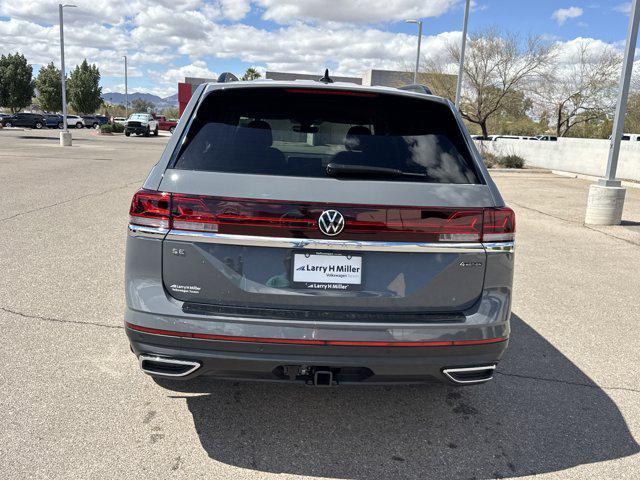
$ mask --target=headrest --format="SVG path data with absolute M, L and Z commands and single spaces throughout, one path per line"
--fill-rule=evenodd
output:
M 364 139 L 363 137 L 371 137 L 371 131 L 368 127 L 362 126 L 352 126 L 348 131 L 345 137 L 345 142 L 344 142 L 346 150 L 362 150 Z
M 267 148 L 271 146 L 273 141 L 271 127 L 267 122 L 260 120 L 253 120 L 248 125 L 239 128 L 237 141 L 243 143 L 252 148 Z

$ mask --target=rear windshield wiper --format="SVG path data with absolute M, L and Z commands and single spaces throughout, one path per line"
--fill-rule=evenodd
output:
M 399 177 L 403 176 L 420 177 L 427 177 L 427 174 L 409 172 L 405 172 L 399 169 L 384 167 L 379 167 L 363 165 L 329 163 L 326 168 L 326 173 L 328 176 L 339 177 L 371 177 L 375 176 L 386 177 Z

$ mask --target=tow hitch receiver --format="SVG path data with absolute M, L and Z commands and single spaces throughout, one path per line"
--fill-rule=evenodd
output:
M 303 365 L 284 365 L 275 369 L 274 373 L 280 377 L 293 381 L 302 381 L 307 385 L 326 387 L 337 385 L 339 381 L 337 377 L 342 369 L 333 369 L 323 366 L 319 367 Z
M 323 387 L 328 387 L 333 386 L 333 373 L 329 370 L 317 370 L 314 372 L 313 383 L 314 386 Z

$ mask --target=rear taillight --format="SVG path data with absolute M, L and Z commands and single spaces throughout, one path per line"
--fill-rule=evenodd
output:
M 438 227 L 435 233 L 438 233 L 438 241 L 445 242 L 476 242 L 480 241 L 482 230 L 482 211 L 457 210 L 450 214 Z
M 488 242 L 513 241 L 515 232 L 515 216 L 510 208 L 482 209 L 463 209 L 420 207 L 400 207 L 349 205 L 333 205 L 221 198 L 216 197 L 159 192 L 142 189 L 133 198 L 130 213 L 130 224 L 189 231 L 214 232 L 226 234 L 298 238 L 328 238 L 319 228 L 318 219 L 325 209 L 336 209 L 344 216 L 344 230 L 335 239 L 405 242 Z
M 489 209 L 484 209 L 483 230 L 482 240 L 485 242 L 490 242 L 513 241 L 515 238 L 515 214 L 510 208 L 504 207 L 503 208 Z
M 174 229 L 199 231 L 218 232 L 218 222 L 216 216 L 209 206 L 206 197 L 181 195 L 179 194 L 173 194 L 172 199 L 172 220 Z
M 171 196 L 167 193 L 142 189 L 134 194 L 130 209 L 130 223 L 134 225 L 139 225 L 162 228 L 166 229 L 170 228 L 170 204 Z

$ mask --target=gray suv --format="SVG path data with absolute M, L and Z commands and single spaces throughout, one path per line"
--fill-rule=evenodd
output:
M 155 377 L 190 379 L 202 375 L 220 378 L 298 382 L 322 386 L 342 384 L 442 381 L 457 385 L 478 384 L 489 380 L 508 343 L 514 254 L 515 219 L 491 179 L 457 111 L 449 101 L 429 94 L 384 87 L 367 87 L 344 83 L 264 81 L 204 84 L 196 90 L 160 160 L 132 200 L 126 250 L 126 332 L 143 371 Z

